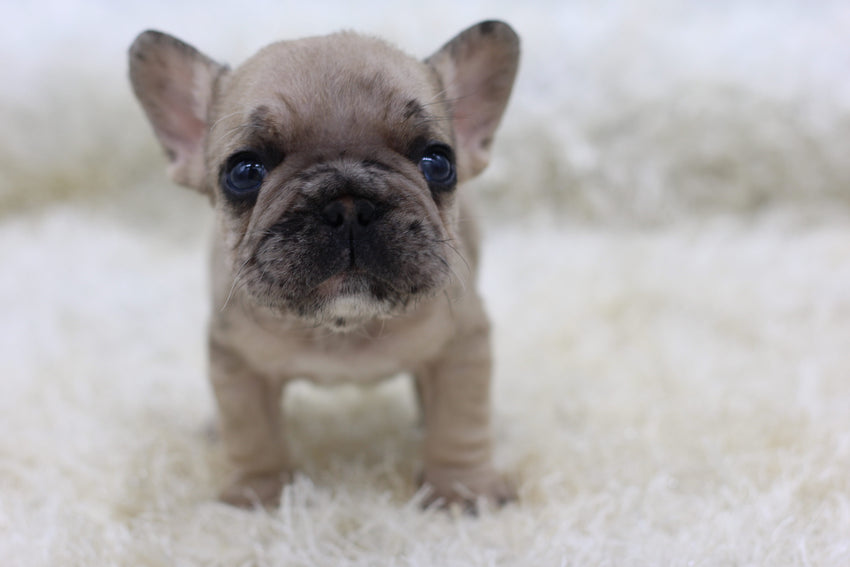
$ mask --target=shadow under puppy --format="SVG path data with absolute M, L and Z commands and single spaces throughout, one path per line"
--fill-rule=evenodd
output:
M 320 383 L 367 382 L 405 372 L 414 374 L 425 424 L 423 481 L 432 488 L 430 501 L 470 504 L 483 497 L 500 503 L 513 497 L 513 489 L 493 470 L 489 402 L 491 363 L 488 320 L 474 286 L 478 242 L 459 184 L 480 173 L 488 162 L 491 142 L 511 92 L 519 59 L 519 39 L 507 24 L 488 20 L 464 31 L 422 63 L 380 40 L 349 33 L 273 43 L 232 71 L 177 39 L 155 31 L 142 32 L 130 49 L 131 84 L 170 160 L 170 178 L 208 196 L 216 212 L 211 272 L 213 309 L 209 329 L 209 373 L 219 410 L 224 446 L 236 473 L 220 498 L 233 505 L 276 504 L 291 471 L 282 425 L 281 391 L 290 380 L 304 378 Z

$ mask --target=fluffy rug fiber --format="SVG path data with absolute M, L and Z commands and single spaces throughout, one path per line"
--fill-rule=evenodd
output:
M 455 9 L 445 22 L 437 16 L 453 4 L 436 1 L 417 27 L 401 16 L 371 25 L 364 15 L 339 15 L 348 4 L 305 9 L 279 25 L 243 14 L 222 24 L 205 10 L 226 12 L 226 3 L 130 6 L 121 14 L 107 2 L 75 3 L 80 20 L 113 22 L 102 35 L 71 31 L 64 3 L 51 4 L 36 18 L 19 8 L 22 28 L 2 35 L 4 60 L 32 29 L 56 30 L 46 48 L 4 70 L 4 129 L 0 136 L 0 565 L 7 566 L 433 566 L 850 565 L 850 181 L 847 6 L 826 1 L 807 11 L 792 3 L 645 3 L 543 2 L 525 9 L 508 2 Z M 244 54 L 270 39 L 354 26 L 390 37 L 423 54 L 465 25 L 492 14 L 514 22 L 527 40 L 523 75 L 490 171 L 474 189 L 481 195 L 486 240 L 480 282 L 494 322 L 496 355 L 494 406 L 497 465 L 519 486 L 519 502 L 472 517 L 420 508 L 415 483 L 421 438 L 411 385 L 403 376 L 369 389 L 294 386 L 285 401 L 298 475 L 275 511 L 242 511 L 214 502 L 227 471 L 212 425 L 215 412 L 205 376 L 203 329 L 208 311 L 204 273 L 209 216 L 203 199 L 167 185 L 153 140 L 124 84 L 123 50 L 140 28 L 165 27 L 225 58 L 232 48 Z M 61 55 L 71 44 L 87 56 L 71 70 Z M 282 7 L 258 1 L 257 14 Z M 377 12 L 406 10 L 368 2 Z M 145 19 L 148 9 L 169 14 Z
M 590 229 L 500 231 L 488 238 L 482 282 L 496 323 L 497 371 L 494 401 L 498 464 L 520 487 L 519 503 L 472 518 L 418 509 L 414 484 L 419 437 L 409 384 L 400 378 L 371 390 L 294 388 L 288 400 L 294 455 L 303 473 L 286 492 L 278 512 L 238 511 L 212 501 L 225 473 L 219 445 L 207 434 L 214 413 L 204 377 L 202 329 L 205 317 L 200 245 L 179 245 L 75 212 L 57 211 L 39 217 L 7 221 L 0 231 L 4 355 L 0 423 L 0 553 L 6 565 L 732 565 L 844 565 L 850 558 L 850 412 L 850 352 L 850 226 L 846 223 L 802 228 L 782 222 L 725 222 L 640 233 Z

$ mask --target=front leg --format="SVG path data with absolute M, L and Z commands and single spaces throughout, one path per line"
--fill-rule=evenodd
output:
M 235 471 L 231 484 L 219 495 L 222 501 L 239 507 L 250 507 L 257 504 L 276 506 L 284 484 L 290 480 L 288 451 L 281 431 L 282 411 L 281 403 L 282 381 L 270 379 L 252 370 L 237 353 L 228 347 L 210 339 L 210 377 L 218 407 L 221 433 L 227 456 Z
M 444 505 L 459 503 L 467 507 L 474 506 L 477 499 L 483 497 L 500 505 L 516 497 L 514 490 L 493 468 L 490 417 L 490 394 L 491 360 L 488 324 L 483 322 L 471 331 L 453 340 L 441 357 L 416 372 L 417 387 L 424 418 L 425 432 L 423 481 L 433 489 L 425 504 L 440 502 Z

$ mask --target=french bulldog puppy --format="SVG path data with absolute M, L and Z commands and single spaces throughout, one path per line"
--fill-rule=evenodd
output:
M 170 161 L 171 180 L 207 195 L 216 213 L 211 266 L 212 306 L 209 328 L 209 375 L 218 405 L 222 440 L 235 476 L 220 498 L 236 506 L 275 505 L 292 471 L 282 421 L 281 391 L 295 378 L 326 384 L 345 382 L 364 383 L 406 372 L 415 378 L 425 429 L 422 481 L 430 487 L 430 503 L 473 505 L 480 497 L 499 503 L 512 499 L 514 491 L 493 468 L 489 399 L 491 360 L 488 320 L 474 284 L 478 252 L 476 232 L 460 185 L 481 172 L 488 163 L 493 136 L 508 101 L 518 66 L 519 39 L 507 24 L 488 20 L 465 30 L 423 62 L 380 40 L 348 32 L 270 44 L 234 70 L 218 63 L 176 38 L 148 30 L 135 39 L 129 54 L 131 85 Z

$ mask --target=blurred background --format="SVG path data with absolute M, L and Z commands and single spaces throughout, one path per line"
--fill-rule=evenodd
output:
M 850 412 L 850 381 L 850 2 L 846 0 L 527 0 L 453 1 L 1 0 L 0 19 L 0 553 L 5 565 L 175 565 L 175 555 L 198 565 L 400 565 L 389 549 L 419 565 L 567 565 L 645 565 L 649 564 L 850 565 Z M 376 392 L 295 389 L 289 395 L 294 457 L 306 474 L 293 490 L 295 515 L 246 517 L 210 504 L 227 471 L 217 447 L 203 432 L 212 419 L 203 328 L 209 312 L 204 265 L 211 213 L 205 199 L 166 180 L 165 159 L 127 84 L 126 50 L 138 33 L 151 27 L 176 35 L 219 61 L 236 65 L 270 41 L 349 29 L 384 37 L 423 59 L 465 27 L 489 17 L 507 20 L 522 36 L 522 68 L 488 168 L 474 184 L 486 230 L 480 284 L 494 325 L 496 461 L 519 485 L 522 505 L 467 524 L 422 515 L 412 506 L 417 421 L 408 382 L 392 380 Z
M 5 1 L 0 32 L 0 218 L 69 201 L 124 211 L 131 202 L 134 219 L 190 213 L 203 204 L 166 183 L 162 156 L 126 82 L 126 49 L 138 32 L 153 27 L 178 36 L 216 59 L 234 65 L 273 40 L 352 29 L 384 37 L 423 58 L 464 27 L 485 18 L 503 18 L 516 28 L 523 40 L 522 66 L 516 90 L 499 134 L 492 166 L 477 184 L 488 220 L 547 217 L 578 222 L 654 225 L 693 216 L 758 213 L 766 208 L 789 207 L 812 214 L 847 209 L 850 199 L 850 3 L 840 0 L 796 1 L 720 0 L 547 1 L 381 2 L 253 0 L 249 2 L 154 0 L 116 3 L 105 0 Z

